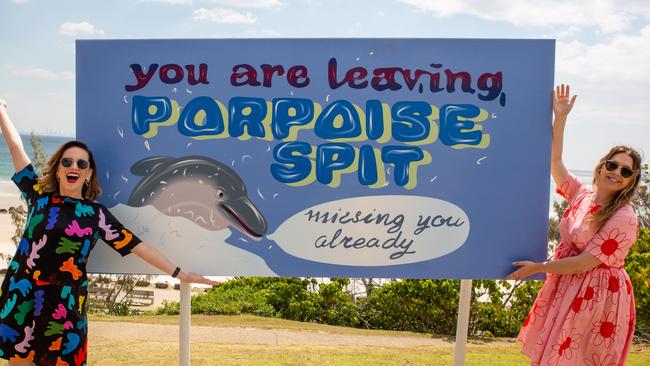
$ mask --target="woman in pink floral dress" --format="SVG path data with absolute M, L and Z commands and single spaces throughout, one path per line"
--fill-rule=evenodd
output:
M 560 222 L 561 243 L 557 247 L 552 260 L 542 263 L 523 261 L 513 263 L 518 269 L 509 275 L 508 279 L 522 279 L 536 273 L 547 273 L 547 278 L 517 338 L 523 342 L 522 352 L 530 358 L 532 365 L 577 365 L 600 366 L 624 365 L 632 340 L 636 321 L 634 299 L 630 279 L 624 268 L 624 260 L 638 236 L 637 220 L 630 202 L 640 181 L 641 158 L 638 152 L 626 146 L 615 146 L 599 161 L 594 170 L 593 187 L 586 186 L 568 171 L 562 162 L 563 136 L 566 120 L 577 96 L 570 97 L 569 86 L 557 86 L 553 98 L 554 119 L 551 164 L 552 175 L 558 187 L 558 193 L 567 200 L 569 207 Z

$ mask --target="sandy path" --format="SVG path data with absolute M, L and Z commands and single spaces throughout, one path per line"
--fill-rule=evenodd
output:
M 16 250 L 16 245 L 11 241 L 11 237 L 15 234 L 15 227 L 12 223 L 10 214 L 5 211 L 12 206 L 17 206 L 21 204 L 18 191 L 13 185 L 6 182 L 0 182 L 0 254 L 13 256 Z M 0 268 L 6 268 L 6 264 L 4 260 L 0 260 Z
M 403 336 L 397 337 L 378 335 L 344 335 L 314 331 L 276 329 L 270 330 L 266 329 L 246 328 L 199 326 L 192 326 L 191 333 L 192 342 L 206 342 L 222 344 L 263 344 L 286 345 L 361 345 L 384 346 L 422 346 L 426 345 L 441 346 L 448 346 L 452 344 L 441 339 Z M 175 325 L 160 325 L 94 321 L 89 323 L 89 338 L 117 339 L 124 340 L 125 338 L 169 342 L 178 342 L 179 332 L 179 327 Z

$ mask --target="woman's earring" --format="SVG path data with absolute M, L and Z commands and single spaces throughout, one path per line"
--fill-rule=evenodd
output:
M 88 179 L 85 181 L 85 185 L 88 186 L 90 185 L 90 179 Z

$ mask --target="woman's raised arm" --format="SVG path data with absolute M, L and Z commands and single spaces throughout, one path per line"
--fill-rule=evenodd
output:
M 25 151 L 19 134 L 10 119 L 7 112 L 7 105 L 6 100 L 0 99 L 0 129 L 7 144 L 11 154 L 16 173 L 20 171 L 31 162 Z
M 570 89 L 569 85 L 557 85 L 553 95 L 553 104 L 554 118 L 552 134 L 551 169 L 551 173 L 555 182 L 558 187 L 568 178 L 569 173 L 562 160 L 563 146 L 563 138 L 565 125 L 567 117 L 575 102 L 577 95 L 570 98 Z

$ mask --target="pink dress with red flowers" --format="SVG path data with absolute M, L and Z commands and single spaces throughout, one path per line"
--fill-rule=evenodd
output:
M 557 275 L 549 274 L 530 312 L 525 320 L 518 337 L 523 343 L 521 351 L 529 357 L 532 365 L 576 365 L 603 366 L 624 365 L 632 340 L 636 321 L 634 299 L 630 279 L 623 267 L 625 258 L 638 236 L 637 219 L 631 206 L 627 205 L 617 211 L 596 233 L 588 219 L 601 207 L 594 201 L 594 191 L 572 175 L 557 190 L 570 204 L 560 223 L 561 242 L 553 255 L 554 260 L 577 255 L 586 250 L 601 261 L 600 265 L 588 271 L 571 275 Z

